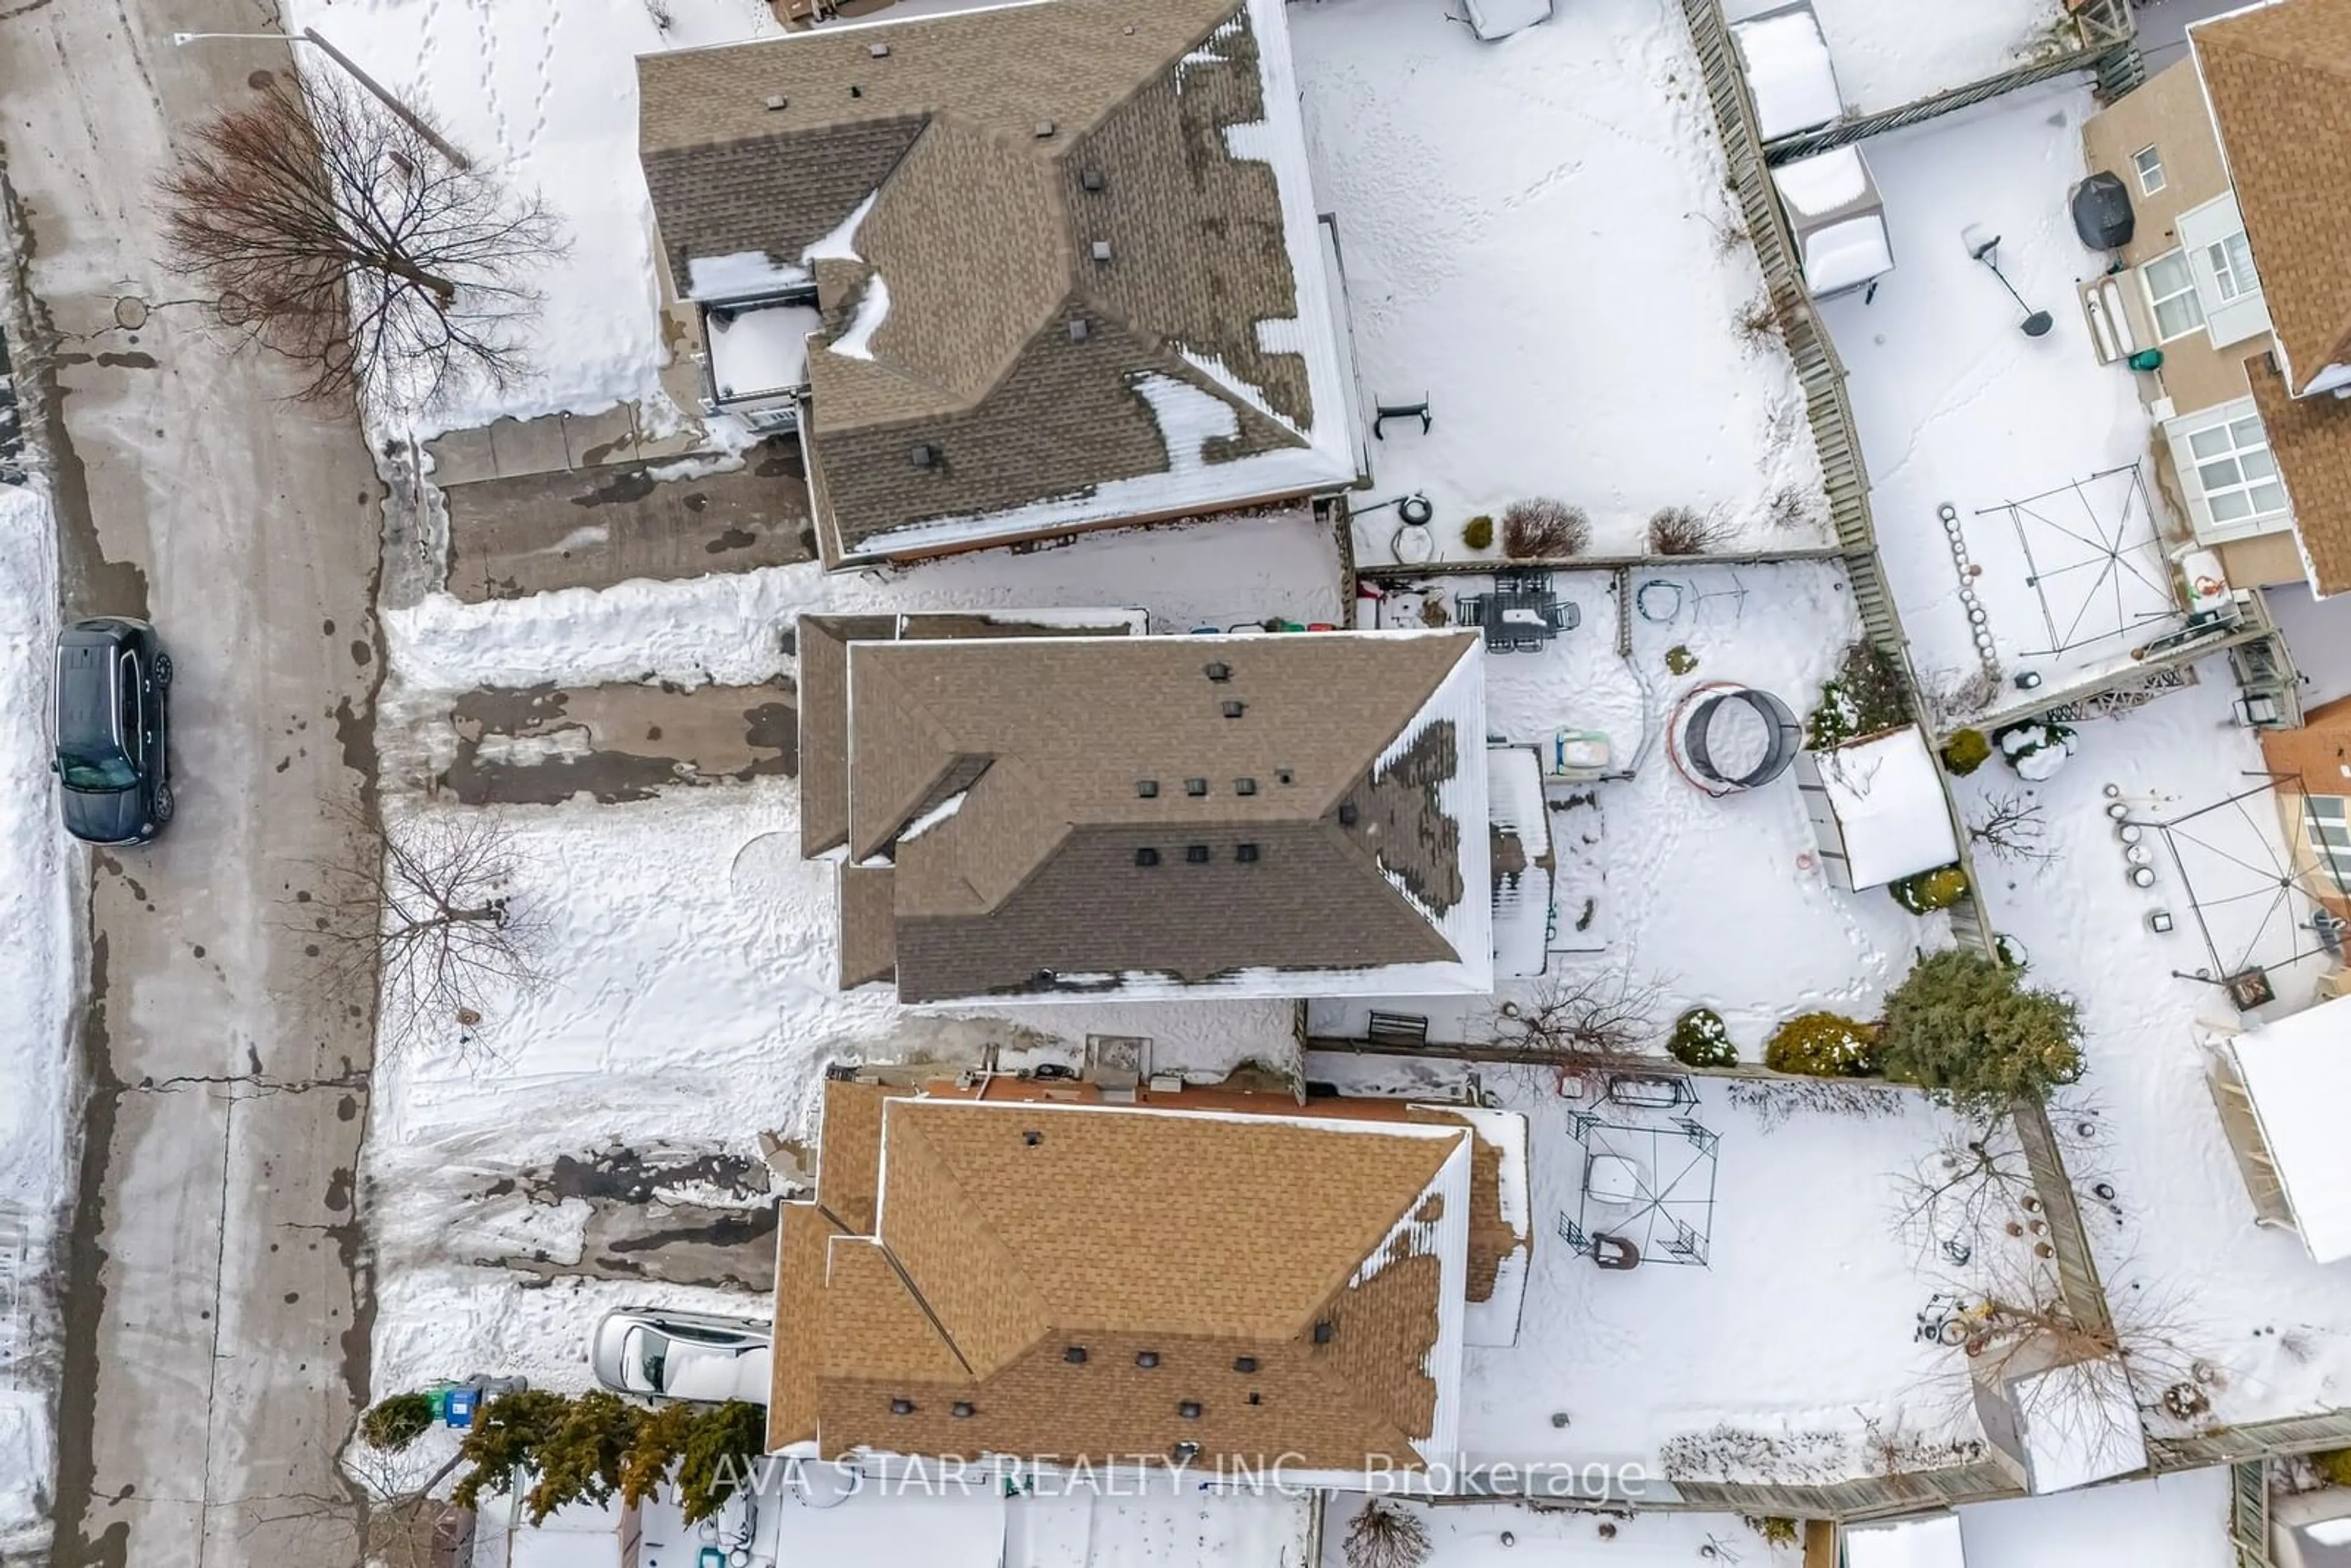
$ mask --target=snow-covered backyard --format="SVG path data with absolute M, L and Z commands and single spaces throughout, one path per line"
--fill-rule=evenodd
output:
M 1604 732 L 1621 779 L 1550 788 L 1553 840 L 1562 859 L 1550 966 L 1544 977 L 1506 982 L 1500 997 L 1526 1000 L 1562 980 L 1597 971 L 1658 982 L 1671 1002 L 1664 1019 L 1700 1003 L 1720 1011 L 1743 1058 L 1755 1061 L 1771 1029 L 1792 1014 L 1819 1008 L 1871 1017 L 1884 990 L 1907 970 L 1914 946 L 1939 945 L 1938 921 L 1904 913 L 1884 892 L 1846 893 L 1828 883 L 1792 774 L 1748 793 L 1715 799 L 1690 783 L 1670 763 L 1660 732 L 1689 693 L 1709 682 L 1735 682 L 1778 695 L 1799 717 L 1810 711 L 1858 627 L 1840 568 L 1830 562 L 1690 567 L 1633 577 L 1632 659 L 1615 653 L 1618 606 L 1609 573 L 1558 572 L 1553 591 L 1576 606 L 1580 623 L 1539 652 L 1489 654 L 1487 664 L 1489 734 L 1546 747 L 1561 729 Z M 1372 1005 L 1430 1016 L 1433 1039 L 1476 1038 L 1488 1025 L 1489 1005 L 1418 998 L 1409 1002 L 1317 1001 L 1310 1007 L 1314 1033 L 1357 1038 Z M 1385 584 L 1385 599 L 1359 601 L 1359 624 L 1417 624 L 1431 598 L 1452 615 L 1458 597 L 1491 587 L 1484 577 L 1446 577 L 1422 587 Z M 1725 940 L 1726 933 L 1771 934 L 1770 940 Z M 1692 662 L 1678 674 L 1667 663 L 1672 651 Z
M 1813 9 L 1829 49 L 1844 103 L 1854 111 L 1869 112 L 1888 109 L 1991 77 L 2020 63 L 2074 45 L 2056 32 L 2065 15 L 2061 0 L 1979 0 L 1965 5 L 1942 5 L 1936 0 L 1813 0 Z M 1735 21 L 1776 8 L 1785 0 L 1726 0 L 1725 14 Z
M 40 1531 L 52 1459 L 53 1342 L 56 1306 L 46 1268 L 68 1198 L 68 1021 L 73 1002 L 74 956 L 68 850 L 57 823 L 44 712 L 57 622 L 56 539 L 47 498 L 35 488 L 0 486 L 0 926 L 9 936 L 0 958 L 0 1004 L 9 1022 L 0 1033 L 0 1081 L 8 1085 L 0 1116 L 0 1550 Z
M 1433 423 L 1391 418 L 1372 447 L 1374 489 L 1359 501 L 1358 557 L 1368 565 L 1394 560 L 1398 497 L 1426 495 L 1437 553 L 1469 558 L 1462 525 L 1528 497 L 1551 496 L 1590 513 L 1594 553 L 1641 553 L 1650 515 L 1670 506 L 1713 513 L 1744 549 L 1788 549 L 1824 542 L 1820 473 L 1790 360 L 1769 332 L 1742 331 L 1740 318 L 1762 293 L 1761 276 L 1729 200 L 1719 144 L 1685 23 L 1674 0 L 1578 0 L 1501 44 L 1483 44 L 1426 0 L 1326 0 L 1290 10 L 1318 201 L 1336 215 L 1359 372 L 1368 404 L 1428 403 Z
M 2130 665 L 2130 649 L 2172 625 L 2170 572 L 2159 536 L 2167 525 L 2147 454 L 2149 423 L 2125 369 L 2097 364 L 2073 286 L 2101 265 L 2073 234 L 2064 203 L 2085 171 L 2079 126 L 2095 106 L 2086 86 L 2061 85 L 2029 90 L 1868 142 L 1865 152 L 1884 195 L 1897 267 L 1873 291 L 1828 301 L 1821 308 L 1849 373 L 1848 389 L 1863 440 L 1880 549 L 1923 681 L 1945 687 L 1984 668 L 1964 587 L 1984 614 L 1995 664 L 2004 674 L 2038 671 L 2051 688 Z M 2000 236 L 1997 261 L 2025 300 L 2053 317 L 2053 329 L 2036 340 L 2019 330 L 2022 313 L 1962 235 Z M 1957 517 L 1956 538 L 1938 513 L 1947 505 Z
M 2236 1018 L 2219 987 L 2187 977 L 2212 965 L 2178 862 L 2158 844 L 2151 889 L 2131 886 L 2106 789 L 2141 822 L 2175 821 L 2260 783 L 2261 750 L 2229 714 L 2235 693 L 2222 660 L 2199 665 L 2201 682 L 2123 717 L 2082 722 L 2077 756 L 2028 798 L 2042 808 L 2055 861 L 2038 866 L 1981 860 L 1982 894 L 1996 925 L 2024 943 L 2032 981 L 2072 993 L 2084 1009 L 2088 1073 L 2064 1099 L 2060 1118 L 2085 1131 L 2074 1163 L 2093 1242 L 2118 1321 L 2144 1319 L 2218 1372 L 2210 1415 L 2185 1427 L 2241 1424 L 2351 1405 L 2351 1264 L 2314 1265 L 2293 1233 L 2257 1227 L 2240 1168 L 2222 1133 L 2195 1031 L 2199 1019 L 2233 1026 Z M 2284 846 L 2271 799 L 2265 794 L 2200 818 L 2178 835 L 2224 963 L 2270 963 L 2278 1014 L 2307 1005 L 2325 959 L 2284 960 L 2316 948 L 2304 907 L 2279 906 L 2273 880 Z M 2027 793 L 1996 761 L 1959 783 L 1964 808 L 1980 816 L 1993 793 Z M 2151 932 L 2146 917 L 2160 908 L 2175 917 L 2170 933 Z M 2156 1414 L 2158 1431 L 2184 1429 Z
M 1801 1555 L 1794 1548 L 1774 1548 L 1746 1522 L 1732 1515 L 1691 1513 L 1604 1516 L 1582 1512 L 1540 1511 L 1513 1505 L 1415 1510 L 1428 1530 L 1432 1549 L 1425 1568 L 1513 1568 L 1521 1562 L 1564 1564 L 1571 1568 L 1687 1568 L 1687 1564 L 1708 1561 L 1761 1568 L 1794 1568 Z M 1326 1515 L 1322 1568 L 1343 1568 L 1346 1530 L 1362 1504 L 1359 1500 L 1334 1498 Z

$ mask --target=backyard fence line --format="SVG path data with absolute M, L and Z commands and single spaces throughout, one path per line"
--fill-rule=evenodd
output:
M 1514 571 L 1593 572 L 1625 570 L 1683 570 L 1705 567 L 1763 566 L 1844 560 L 1848 551 L 1840 544 L 1740 552 L 1667 555 L 1585 555 L 1549 558 L 1503 558 L 1432 560 L 1425 563 L 1364 566 L 1356 570 L 1362 580 L 1378 582 L 1408 582 L 1421 578 L 1489 575 Z
M 2067 1172 L 2044 1104 L 2020 1100 L 2011 1112 L 2021 1148 L 2043 1212 L 2055 1260 L 2060 1293 L 2069 1314 L 2085 1329 L 2102 1334 L 2113 1331 L 2112 1317 L 2093 1254 L 2073 1181 Z
M 2093 0 L 2070 19 L 2079 44 L 2064 52 L 1888 109 L 1844 119 L 1816 130 L 1790 133 L 1762 145 L 1767 163 L 1777 165 L 1914 125 L 2042 83 L 2074 74 L 2094 75 L 2101 97 L 2111 102 L 2145 80 L 2145 65 L 2137 45 L 2134 18 L 2127 0 Z

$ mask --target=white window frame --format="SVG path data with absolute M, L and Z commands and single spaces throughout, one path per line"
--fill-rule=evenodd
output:
M 2213 272 L 2216 287 L 2222 301 L 2231 301 L 2261 292 L 2261 285 L 2251 250 L 2249 239 L 2241 228 L 2205 246 L 2206 260 Z
M 2218 543 L 2275 532 L 2292 525 L 2292 504 L 2263 432 L 2258 445 L 2238 445 L 2239 426 L 2248 421 L 2260 429 L 2260 415 L 2252 397 L 2245 397 L 2166 421 L 2162 426 L 2198 540 L 2206 544 Z M 2255 485 L 2274 484 L 2282 501 L 2278 507 L 2224 520 L 2215 517 L 2210 497 L 2216 494 L 2242 494 L 2251 504 Z M 2241 477 L 2209 493 L 2205 487 L 2203 466 L 2235 458 Z M 2193 446 L 2194 437 L 2217 431 L 2228 433 L 2229 450 L 2199 456 Z M 2245 477 L 2246 456 L 2256 452 L 2270 473 Z
M 2340 796 L 2304 794 L 2303 798 L 2303 826 L 2304 837 L 2318 869 L 2327 876 L 2338 892 L 2351 896 L 2351 802 Z
M 2168 342 L 2204 329 L 2203 303 L 2198 294 L 2194 269 L 2184 248 L 2178 247 L 2148 260 L 2137 269 L 2140 285 L 2159 342 Z M 2166 331 L 2159 307 L 2184 298 L 2195 303 L 2195 319 L 2176 330 Z M 2158 295 L 2152 279 L 2153 268 L 2177 259 L 2182 275 L 2182 283 L 2176 290 Z
M 2175 221 L 2173 234 L 2194 280 L 2208 337 L 2217 350 L 2253 339 L 2270 330 L 2271 322 L 2254 255 L 2232 191 L 2181 213 Z
M 2164 190 L 2168 183 L 2158 145 L 2151 143 L 2132 153 L 2132 162 L 2142 195 L 2151 196 Z

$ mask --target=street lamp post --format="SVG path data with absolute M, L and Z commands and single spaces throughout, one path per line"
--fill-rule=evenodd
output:
M 461 171 L 472 171 L 470 159 L 314 28 L 305 28 L 300 34 L 210 32 L 202 33 L 178 32 L 172 36 L 175 47 L 207 39 L 245 39 L 294 44 L 306 42 L 317 46 L 381 103 Z

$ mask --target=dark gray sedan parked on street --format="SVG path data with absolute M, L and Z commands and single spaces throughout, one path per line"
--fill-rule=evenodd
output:
M 109 617 L 80 621 L 61 631 L 57 652 L 53 770 L 60 777 L 62 816 L 68 832 L 99 845 L 149 841 L 170 821 L 174 807 L 167 761 L 167 699 L 173 669 L 151 624 L 131 619 Z

